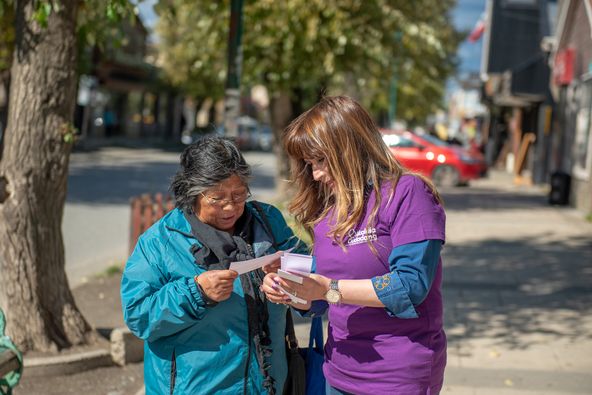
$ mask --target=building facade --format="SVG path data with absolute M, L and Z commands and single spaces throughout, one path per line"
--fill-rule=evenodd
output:
M 555 132 L 551 152 L 552 166 L 559 171 L 571 176 L 569 203 L 577 208 L 586 212 L 592 212 L 592 0 L 564 0 L 559 3 L 557 27 L 553 42 L 554 46 L 550 60 L 552 67 L 552 76 L 549 81 L 555 104 L 554 128 Z

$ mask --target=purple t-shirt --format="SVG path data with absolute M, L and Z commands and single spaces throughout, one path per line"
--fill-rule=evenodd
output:
M 442 264 L 440 260 L 432 286 L 425 300 L 416 308 L 419 318 L 403 319 L 389 316 L 385 309 L 344 304 L 330 306 L 328 337 L 325 348 L 325 363 L 323 369 L 328 382 L 338 389 L 357 394 L 437 394 L 441 388 L 446 360 L 446 338 L 443 330 L 441 285 L 442 279 Z M 396 187 L 393 198 L 389 200 L 392 183 L 388 182 L 381 187 L 382 201 L 373 226 L 366 230 L 367 217 L 375 203 L 374 191 L 369 195 L 366 216 L 356 230 L 351 232 L 345 240 L 346 252 L 328 236 L 331 214 L 314 227 L 315 241 L 316 272 L 333 279 L 369 279 L 389 272 L 389 254 L 393 248 L 404 244 L 431 239 L 445 240 L 445 214 L 425 183 L 415 176 L 406 175 L 401 177 Z M 369 238 L 379 254 L 372 253 L 367 243 Z

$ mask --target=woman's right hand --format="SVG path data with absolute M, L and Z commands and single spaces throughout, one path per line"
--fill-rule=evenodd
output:
M 201 273 L 195 280 L 209 299 L 218 302 L 224 301 L 229 298 L 233 290 L 233 284 L 238 275 L 237 271 L 231 270 L 212 270 Z

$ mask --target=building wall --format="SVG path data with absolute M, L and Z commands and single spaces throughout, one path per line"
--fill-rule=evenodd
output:
M 570 203 L 577 208 L 587 212 L 592 212 L 592 78 L 591 74 L 592 62 L 592 45 L 591 28 L 584 2 L 589 2 L 592 6 L 592 0 L 577 1 L 572 0 L 570 9 L 566 20 L 563 38 L 559 44 L 559 50 L 570 48 L 575 48 L 574 73 L 574 80 L 566 90 L 573 96 L 572 106 L 567 112 L 573 117 L 563 125 L 572 136 L 571 157 L 572 166 L 571 170 L 572 178 L 572 184 L 570 198 Z M 582 160 L 583 151 L 586 157 Z
M 577 78 L 588 72 L 589 65 L 592 58 L 592 41 L 590 28 L 590 24 L 585 7 L 584 1 L 589 2 L 592 6 L 592 0 L 572 0 L 570 10 L 565 25 L 565 34 L 562 40 L 559 44 L 559 50 L 571 47 L 576 49 L 576 57 L 574 65 L 574 76 Z
M 574 178 L 572 182 L 570 203 L 578 209 L 587 213 L 592 213 L 592 183 L 590 179 L 586 180 L 582 180 Z

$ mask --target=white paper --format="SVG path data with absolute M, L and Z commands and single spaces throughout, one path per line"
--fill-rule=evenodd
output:
M 239 275 L 246 273 L 250 271 L 255 270 L 272 263 L 280 257 L 286 252 L 284 251 L 277 251 L 275 254 L 267 255 L 249 260 L 236 262 L 231 262 L 229 269 L 238 272 Z
M 280 268 L 277 272 L 278 276 L 285 279 L 301 284 L 303 283 L 303 277 L 300 276 L 289 272 L 287 272 L 281 269 Z
M 302 274 L 306 275 L 311 273 L 313 260 L 311 255 L 307 255 L 291 253 L 285 253 L 281 258 L 281 269 L 287 272 Z

